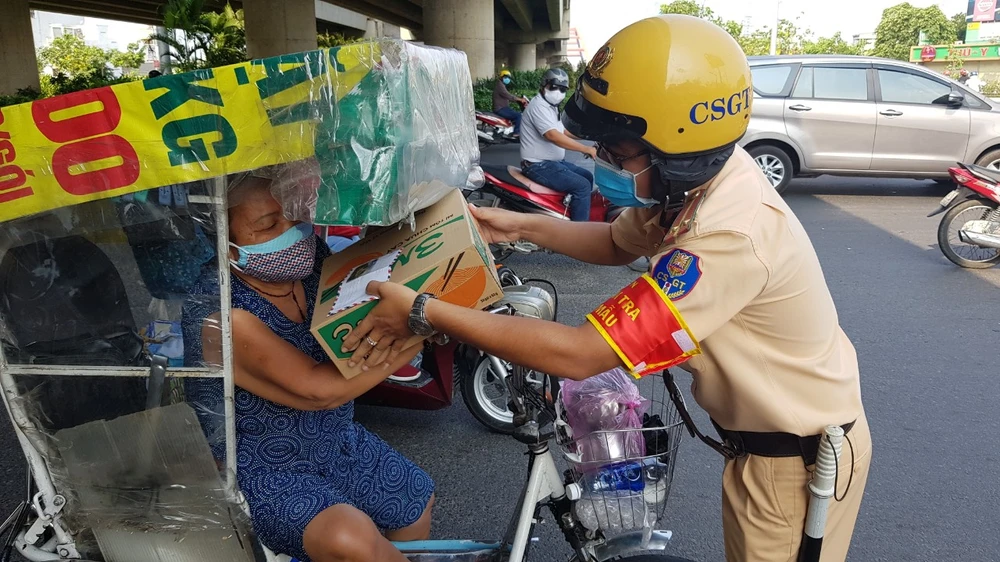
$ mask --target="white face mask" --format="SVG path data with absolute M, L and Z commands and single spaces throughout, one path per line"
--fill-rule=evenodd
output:
M 543 94 L 543 98 L 552 105 L 557 106 L 565 99 L 566 93 L 562 92 L 558 90 L 550 90 L 546 89 Z

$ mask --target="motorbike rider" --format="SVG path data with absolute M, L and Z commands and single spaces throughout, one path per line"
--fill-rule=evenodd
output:
M 499 78 L 496 82 L 493 94 L 493 112 L 498 115 L 513 122 L 514 124 L 514 135 L 519 136 L 522 117 L 521 113 L 510 107 L 510 102 L 516 102 L 520 103 L 524 106 L 528 105 L 528 98 L 521 96 L 516 96 L 510 93 L 507 88 L 511 83 L 512 79 L 512 73 L 507 69 L 503 69 L 500 73 Z
M 559 119 L 559 106 L 565 98 L 569 85 L 569 78 L 566 72 L 558 67 L 544 73 L 539 93 L 528 103 L 523 115 L 520 153 L 522 172 L 530 179 L 554 190 L 570 195 L 569 216 L 572 221 L 589 221 L 591 196 L 593 189 L 593 175 L 588 171 L 564 160 L 566 150 L 573 150 L 594 158 L 596 154 L 596 148 L 579 143 L 572 134 L 566 132 L 565 127 Z
M 357 361 L 374 364 L 390 360 L 410 335 L 442 332 L 510 362 L 553 375 L 579 380 L 618 366 L 642 376 L 680 364 L 693 375 L 692 395 L 711 417 L 724 442 L 701 437 L 726 458 L 722 481 L 724 542 L 728 561 L 795 561 L 800 548 L 808 502 L 807 484 L 824 427 L 843 424 L 846 444 L 838 460 L 836 498 L 829 506 L 821 559 L 826 562 L 845 560 L 869 471 L 872 445 L 861 396 L 857 354 L 842 329 L 817 256 L 804 228 L 737 141 L 746 133 L 753 93 L 749 65 L 740 47 L 725 31 L 708 21 L 686 16 L 666 15 L 635 22 L 616 34 L 593 56 L 563 117 L 569 131 L 600 143 L 595 183 L 613 203 L 630 206 L 614 223 L 578 223 L 493 209 L 472 209 L 488 242 L 526 240 L 593 264 L 622 265 L 641 255 L 651 256 L 651 270 L 610 298 L 576 327 L 534 319 L 495 315 L 454 306 L 394 283 L 371 283 L 368 290 L 381 301 L 345 342 Z

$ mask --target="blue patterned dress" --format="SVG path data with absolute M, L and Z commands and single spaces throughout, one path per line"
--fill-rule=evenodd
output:
M 319 513 L 334 504 L 349 504 L 366 513 L 382 530 L 395 530 L 414 524 L 424 512 L 435 485 L 425 472 L 353 420 L 354 402 L 326 411 L 301 411 L 272 402 L 237 387 L 235 393 L 238 480 L 250 506 L 253 528 L 262 542 L 272 550 L 309 561 L 303 547 L 303 532 L 310 521 Z M 249 311 L 271 328 L 275 333 L 318 362 L 327 361 L 326 354 L 310 332 L 308 323 L 295 323 L 236 276 L 232 276 L 232 307 Z M 202 362 L 201 336 L 202 320 L 219 309 L 217 271 L 214 263 L 206 268 L 183 309 L 185 365 L 196 366 Z M 223 389 L 219 379 L 186 379 L 186 398 L 197 411 L 217 459 L 224 459 Z M 323 241 L 317 243 L 316 267 L 312 275 L 303 281 L 308 305 L 307 317 L 311 318 L 318 287 L 322 259 L 331 254 Z

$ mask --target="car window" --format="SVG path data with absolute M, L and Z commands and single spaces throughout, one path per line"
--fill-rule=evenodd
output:
M 882 100 L 886 102 L 897 103 L 932 104 L 945 102 L 951 90 L 951 86 L 914 74 L 890 70 L 879 69 L 878 74 Z
M 801 71 L 792 94 L 793 98 L 807 98 L 863 101 L 868 99 L 867 70 L 862 68 L 810 67 L 804 67 Z
M 791 65 L 774 65 L 772 66 L 760 66 L 751 68 L 753 89 L 762 95 L 780 95 L 784 89 L 792 70 Z

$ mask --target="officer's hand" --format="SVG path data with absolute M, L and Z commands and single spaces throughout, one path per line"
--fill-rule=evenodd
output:
M 596 160 L 597 158 L 597 148 L 593 146 L 590 146 L 584 153 L 585 155 L 590 158 Z
M 472 214 L 478 222 L 480 232 L 484 240 L 489 244 L 517 242 L 522 239 L 522 227 L 524 215 L 502 209 L 487 207 L 477 207 L 471 204 L 469 206 Z

